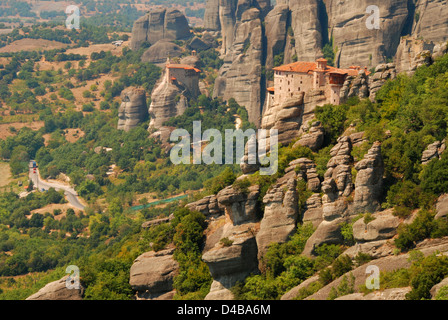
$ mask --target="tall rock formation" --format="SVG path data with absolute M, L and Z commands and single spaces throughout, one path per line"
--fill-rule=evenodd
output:
M 258 259 L 261 261 L 270 244 L 275 243 L 285 243 L 295 231 L 299 212 L 298 203 L 298 199 L 297 182 L 295 178 L 291 178 L 284 183 L 280 183 L 269 190 L 263 199 L 265 206 L 264 216 L 260 224 L 260 229 L 256 237 L 258 249 Z
M 412 35 L 430 41 L 437 42 L 448 41 L 448 6 L 446 1 L 442 0 L 417 0 L 415 6 L 414 25 Z
M 176 9 L 172 8 L 167 9 L 163 8 L 161 9 L 153 9 L 145 15 L 137 20 L 135 22 L 133 26 L 130 47 L 132 50 L 136 50 L 140 49 L 141 45 L 146 42 L 150 44 L 153 44 L 162 39 L 173 40 L 178 40 L 190 37 L 190 28 L 187 20 L 183 13 Z
M 354 65 L 369 66 L 370 68 L 382 62 L 385 62 L 387 57 L 393 57 L 397 47 L 408 16 L 408 0 L 389 0 L 373 3 L 367 0 L 353 1 L 328 0 L 326 3 L 328 18 L 329 34 L 333 37 L 333 46 L 337 50 L 335 64 L 340 67 L 348 67 Z M 366 24 L 369 18 L 372 14 L 365 11 L 371 5 L 375 5 L 379 7 L 379 29 L 369 29 Z
M 117 129 L 120 130 L 128 131 L 138 126 L 138 124 L 144 121 L 148 118 L 148 109 L 146 101 L 146 93 L 144 89 L 132 87 L 127 87 L 121 94 L 121 98 L 122 102 L 119 108 L 118 113 L 118 122 Z
M 321 51 L 323 38 L 322 37 L 322 26 L 321 21 L 319 18 L 321 14 L 318 0 L 303 0 L 299 1 L 295 0 L 290 0 L 289 5 L 291 13 L 291 26 L 294 36 L 294 45 L 296 54 L 299 61 L 314 61 L 323 56 Z
M 246 107 L 249 117 L 249 121 L 259 125 L 261 121 L 261 113 L 264 97 L 264 88 L 262 84 L 263 44 L 263 33 L 262 22 L 259 9 L 251 8 L 241 13 L 241 20 L 235 26 L 234 38 L 224 59 L 224 63 L 215 82 L 213 97 L 221 97 L 225 100 L 233 98 L 241 105 Z M 226 46 L 224 41 L 223 46 Z
M 355 184 L 354 204 L 354 211 L 357 213 L 363 213 L 368 212 L 372 213 L 379 210 L 381 208 L 380 203 L 383 186 L 383 178 L 384 168 L 383 159 L 381 153 L 381 145 L 379 142 L 375 142 L 373 146 L 364 157 L 364 159 L 358 162 L 355 166 L 357 172 Z
M 149 127 L 158 129 L 162 127 L 166 121 L 175 116 L 182 115 L 188 106 L 187 89 L 181 85 L 167 80 L 165 76 L 162 75 L 162 80 L 154 90 L 151 96 L 151 103 L 149 109 L 149 114 L 151 119 Z
M 208 228 L 214 231 L 208 235 L 203 253 L 202 258 L 207 265 L 214 280 L 209 293 L 205 298 L 207 300 L 222 300 L 233 299 L 233 295 L 230 291 L 230 288 L 235 285 L 237 281 L 243 281 L 250 273 L 256 273 L 258 269 L 256 233 L 259 229 L 257 200 L 259 195 L 259 186 L 252 186 L 246 191 L 235 190 L 231 185 L 219 192 L 216 196 L 219 204 L 225 208 L 225 216 L 214 222 Z

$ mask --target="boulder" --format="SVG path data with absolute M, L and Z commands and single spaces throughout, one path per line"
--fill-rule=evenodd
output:
M 342 224 L 345 221 L 341 218 L 333 221 L 322 221 L 319 225 L 315 231 L 307 241 L 302 254 L 306 256 L 311 256 L 315 255 L 315 249 L 324 244 L 337 244 L 341 243 L 343 239 L 340 229 Z
M 358 243 L 344 251 L 343 255 L 347 255 L 353 259 L 360 253 L 369 255 L 373 259 L 377 259 L 388 256 L 392 255 L 395 248 L 392 241 L 391 243 L 389 240 L 377 240 L 379 241 L 374 241 Z
M 299 140 L 295 143 L 293 147 L 302 146 L 306 146 L 310 148 L 313 152 L 317 152 L 322 147 L 324 140 L 324 138 L 325 134 L 324 129 L 319 121 L 317 121 L 312 124 L 310 129 L 309 132 L 301 136 L 300 140 Z
M 50 282 L 42 288 L 36 293 L 25 299 L 28 300 L 81 300 L 85 290 L 81 283 L 80 289 L 68 289 L 66 286 L 66 281 L 69 276 L 68 275 L 57 281 Z
M 374 220 L 369 222 L 368 224 L 365 224 L 364 218 L 357 220 L 353 225 L 353 234 L 355 241 L 360 242 L 365 242 L 383 240 L 391 238 L 397 234 L 397 229 L 400 223 L 400 218 L 393 216 L 393 209 L 382 212 L 373 214 Z
M 212 48 L 212 44 L 209 42 L 203 40 L 203 39 L 196 36 L 188 43 L 187 47 L 191 50 L 202 51 Z
M 137 296 L 141 298 L 154 299 L 173 291 L 173 280 L 179 271 L 179 264 L 174 260 L 173 255 L 174 249 L 168 249 L 163 251 L 155 252 L 153 251 L 144 253 L 135 259 L 130 271 L 130 284 L 133 290 L 137 291 Z
M 136 127 L 141 123 L 147 120 L 148 116 L 148 109 L 146 101 L 146 93 L 144 89 L 140 88 L 132 87 L 127 87 L 121 94 L 121 98 L 122 102 L 119 108 L 118 113 L 118 119 L 117 129 L 120 130 L 128 131 Z

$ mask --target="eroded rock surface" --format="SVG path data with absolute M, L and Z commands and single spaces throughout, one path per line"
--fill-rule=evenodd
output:
M 162 298 L 166 299 L 170 297 L 169 293 L 173 291 L 173 280 L 179 271 L 179 266 L 173 257 L 174 249 L 169 249 L 156 252 L 153 251 L 144 253 L 136 258 L 130 270 L 130 284 L 133 290 L 137 291 L 137 298 L 142 299 L 158 299 Z
M 146 94 L 145 90 L 141 88 L 129 87 L 124 90 L 121 94 L 121 98 L 122 102 L 119 108 L 118 113 L 118 119 L 119 117 L 117 128 L 119 130 L 123 130 L 128 131 L 136 127 L 141 123 L 145 121 L 148 117 L 148 109 L 146 101 Z

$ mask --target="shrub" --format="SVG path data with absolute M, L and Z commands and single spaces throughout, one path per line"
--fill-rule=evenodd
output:
M 230 238 L 224 237 L 226 238 L 222 238 L 220 241 L 220 244 L 224 246 L 224 247 L 228 247 L 232 245 L 233 244 L 233 240 L 228 239 Z

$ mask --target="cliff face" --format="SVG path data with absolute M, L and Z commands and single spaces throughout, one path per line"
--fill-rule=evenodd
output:
M 169 120 L 171 118 L 182 114 L 188 106 L 187 99 L 188 94 L 187 89 L 179 84 L 173 83 L 167 80 L 165 75 L 162 75 L 162 80 L 154 90 L 151 96 L 151 103 L 149 109 L 149 114 L 151 119 L 149 127 L 158 129 L 162 127 L 165 121 Z
M 348 1 L 330 0 L 326 2 L 328 18 L 329 34 L 334 38 L 333 48 L 337 48 L 336 59 L 336 65 L 340 67 L 348 67 L 352 65 L 370 66 L 371 67 L 385 61 L 387 57 L 393 56 L 400 41 L 400 37 L 408 17 L 408 9 L 407 0 L 394 0 L 382 1 L 376 4 L 379 8 L 379 29 L 369 29 L 366 24 L 372 15 L 371 13 L 366 13 L 366 10 L 372 3 L 366 0 L 356 1 Z
M 263 102 L 262 70 L 263 60 L 263 35 L 261 15 L 260 11 L 254 7 L 243 12 L 240 20 L 235 26 L 235 32 L 233 40 L 229 50 L 224 59 L 224 64 L 219 71 L 219 74 L 216 80 L 213 95 L 216 97 L 221 97 L 225 100 L 233 98 L 241 105 L 246 107 L 249 117 L 249 121 L 259 124 L 261 120 L 261 110 Z M 223 33 L 223 46 L 225 46 L 227 36 Z
M 250 120 L 257 125 L 261 124 L 258 114 L 265 106 L 264 102 L 265 80 L 258 67 L 265 66 L 268 72 L 274 65 L 274 60 L 278 63 L 289 63 L 294 60 L 305 61 L 313 61 L 323 56 L 322 48 L 327 43 L 332 43 L 335 54 L 335 67 L 346 67 L 357 65 L 370 69 L 395 57 L 395 63 L 400 72 L 407 71 L 427 62 L 426 57 L 418 52 L 411 53 L 408 46 L 401 44 L 400 40 L 402 36 L 408 35 L 415 39 L 420 37 L 435 44 L 448 40 L 448 6 L 444 0 L 386 0 L 375 4 L 379 10 L 379 29 L 367 27 L 375 18 L 375 13 L 366 9 L 373 4 L 366 0 L 357 1 L 353 0 L 342 1 L 338 0 L 281 0 L 271 9 L 269 1 L 241 0 L 208 0 L 204 19 L 206 29 L 222 33 L 222 52 L 225 62 L 216 81 L 214 96 L 220 96 L 226 100 L 231 97 L 248 109 Z M 347 97 L 354 96 L 366 97 L 369 93 L 364 79 L 359 79 L 363 84 L 356 83 L 354 90 L 346 93 Z M 309 101 L 310 113 L 314 110 L 315 101 Z
M 128 131 L 136 127 L 140 123 L 146 120 L 148 116 L 148 110 L 146 102 L 146 94 L 145 90 L 133 87 L 129 87 L 122 91 L 121 98 L 122 102 L 119 108 L 118 113 L 118 122 L 117 129 L 122 130 Z
M 448 41 L 448 9 L 447 2 L 443 0 L 417 0 L 415 7 L 415 15 L 413 31 L 413 36 L 423 38 L 429 41 L 437 42 Z
M 135 21 L 132 32 L 130 47 L 133 50 L 138 50 L 144 42 L 147 42 L 153 44 L 162 39 L 173 40 L 177 40 L 186 38 L 190 36 L 190 30 L 187 19 L 179 10 L 171 8 L 167 9 L 154 9 L 142 17 Z

